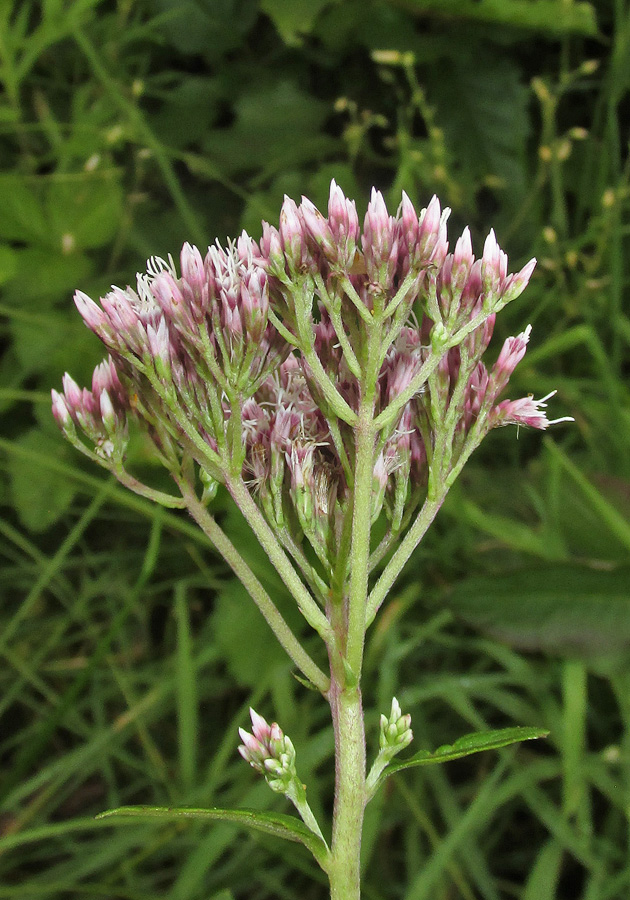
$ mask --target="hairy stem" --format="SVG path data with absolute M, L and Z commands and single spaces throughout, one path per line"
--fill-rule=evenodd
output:
M 225 560 L 251 596 L 281 645 L 295 664 L 302 672 L 323 694 L 329 690 L 329 679 L 310 657 L 294 634 L 261 584 L 220 527 L 198 499 L 189 485 L 185 482 L 180 482 L 179 486 L 189 512 Z
M 384 570 L 369 596 L 366 609 L 366 628 L 370 625 L 379 609 L 412 553 L 433 521 L 443 502 L 446 494 L 445 488 L 433 499 L 427 499 L 414 523 L 409 530 Z
M 326 617 L 305 586 L 275 535 L 258 509 L 242 479 L 228 476 L 226 480 L 226 487 L 252 529 L 256 537 L 288 589 L 293 596 L 300 610 L 307 621 L 320 635 L 327 644 L 334 641 L 334 633 Z
M 333 674 L 329 695 L 335 738 L 335 796 L 332 843 L 328 872 L 330 881 L 331 900 L 360 900 L 360 852 L 364 813 L 366 801 L 365 780 L 366 757 L 363 713 L 359 686 L 343 689 Z

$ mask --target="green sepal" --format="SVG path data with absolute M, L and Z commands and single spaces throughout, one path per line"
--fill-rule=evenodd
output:
M 311 681 L 305 677 L 294 671 L 291 672 L 293 678 L 306 688 L 311 691 L 318 693 L 321 693 L 321 690 Z
M 359 682 L 359 680 L 355 672 L 344 656 L 342 662 L 344 673 L 344 690 L 350 690 L 356 688 Z
M 325 870 L 328 851 L 322 840 L 300 821 L 292 816 L 249 809 L 234 810 L 217 808 L 182 808 L 139 806 L 119 807 L 102 813 L 95 818 L 159 819 L 169 821 L 188 819 L 205 820 L 218 820 L 255 830 L 294 842 L 302 843 L 312 854 L 321 867 Z
M 468 734 L 458 739 L 451 745 L 443 745 L 434 751 L 422 750 L 409 759 L 389 764 L 379 779 L 378 786 L 389 776 L 399 771 L 409 768 L 447 762 L 483 751 L 498 749 L 520 742 L 545 737 L 549 734 L 548 730 L 531 727 L 518 726 L 508 728 Z

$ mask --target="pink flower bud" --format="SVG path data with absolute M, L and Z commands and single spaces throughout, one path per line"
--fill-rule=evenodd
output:
M 262 226 L 262 236 L 260 249 L 263 258 L 277 262 L 281 260 L 284 265 L 284 255 L 282 249 L 282 244 L 279 232 L 276 228 L 263 221 Z
M 202 292 L 205 281 L 205 272 L 203 259 L 197 247 L 185 242 L 180 255 L 182 276 L 194 293 L 200 295 Z
M 461 236 L 456 243 L 452 258 L 452 279 L 453 289 L 456 295 L 460 294 L 466 283 L 474 261 L 470 231 L 467 226 Z
M 362 239 L 362 246 L 369 280 L 375 284 L 379 284 L 385 288 L 391 287 L 393 276 L 398 264 L 398 246 L 397 237 L 398 225 L 396 220 L 389 216 L 382 194 L 373 187 L 370 201 L 365 218 Z
M 414 248 L 418 240 L 420 221 L 412 202 L 404 190 L 402 193 L 402 199 L 399 211 L 399 218 L 401 225 L 401 230 L 407 242 L 409 248 Z
M 343 268 L 350 268 L 354 260 L 360 228 L 355 203 L 346 199 L 340 187 L 332 179 L 328 209 L 328 222 L 334 248 L 332 254 L 325 240 L 322 246 L 332 262 L 336 262 Z
M 525 331 L 516 337 L 509 337 L 504 343 L 498 358 L 492 370 L 492 376 L 496 389 L 497 394 L 503 390 L 517 365 L 524 357 L 531 332 L 531 325 L 528 325 Z
M 279 232 L 283 247 L 287 258 L 293 266 L 298 267 L 302 266 L 305 260 L 304 236 L 303 231 L 303 221 L 299 215 L 297 206 L 292 199 L 285 195 L 280 215 L 280 225 Z
M 156 368 L 161 376 L 166 376 L 170 369 L 171 349 L 169 332 L 165 317 L 161 317 L 157 326 L 148 325 L 146 331 L 149 351 L 156 364 Z
M 101 418 L 107 432 L 111 433 L 115 430 L 117 423 L 117 419 L 113 405 L 108 393 L 105 389 L 99 396 Z
M 537 262 L 534 257 L 517 273 L 509 276 L 505 282 L 502 293 L 502 306 L 517 298 L 524 290 L 528 284 Z
M 72 377 L 66 372 L 63 377 L 62 381 L 65 399 L 70 411 L 79 409 L 82 405 L 83 398 L 82 391 Z
M 481 275 L 484 293 L 488 296 L 492 296 L 498 293 L 507 274 L 507 255 L 502 251 L 497 242 L 495 234 L 492 228 L 485 241 L 483 254 Z
M 434 195 L 426 209 L 423 209 L 420 214 L 418 232 L 418 256 L 422 264 L 426 264 L 431 258 L 438 242 L 443 225 L 445 226 L 446 219 L 443 220 L 439 199 Z M 451 210 L 445 209 L 444 213 L 448 216 Z
M 110 324 L 107 317 L 101 308 L 86 294 L 81 291 L 77 290 L 74 296 L 74 301 L 78 311 L 87 326 L 104 341 L 111 337 L 111 331 Z
M 66 430 L 72 427 L 72 419 L 65 400 L 63 396 L 53 389 L 51 392 L 52 404 L 52 412 L 59 426 L 64 430 Z
M 249 339 L 257 342 L 261 340 L 267 325 L 269 302 L 267 280 L 266 275 L 261 269 L 257 269 L 245 276 L 241 286 L 241 297 L 242 317 Z

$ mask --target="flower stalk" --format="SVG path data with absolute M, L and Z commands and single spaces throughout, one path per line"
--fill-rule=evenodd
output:
M 179 275 L 173 260 L 151 259 L 135 288 L 114 288 L 98 304 L 79 291 L 74 300 L 85 322 L 107 348 L 108 357 L 94 372 L 91 389 L 82 389 L 66 374 L 62 392 L 52 391 L 53 413 L 67 440 L 132 490 L 168 507 L 186 508 L 243 584 L 295 666 L 329 703 L 335 742 L 335 792 L 332 822 L 322 828 L 313 815 L 295 765 L 295 747 L 278 726 L 252 711 L 252 733 L 241 730 L 241 754 L 272 788 L 292 801 L 302 821 L 258 821 L 257 827 L 306 843 L 328 875 L 332 900 L 357 900 L 360 896 L 360 851 L 365 808 L 394 759 L 412 740 L 410 721 L 394 698 L 389 716 L 381 716 L 379 750 L 367 776 L 361 677 L 366 633 L 404 567 L 434 519 L 462 466 L 491 429 L 508 424 L 547 429 L 546 398 L 499 399 L 527 349 L 531 328 L 505 342 L 493 367 L 484 362 L 498 312 L 525 290 L 536 261 L 509 275 L 507 259 L 491 231 L 477 260 L 467 228 L 450 254 L 446 226 L 449 213 L 435 197 L 419 214 L 405 194 L 394 217 L 374 189 L 362 227 L 355 206 L 332 181 L 327 216 L 304 197 L 300 205 L 286 197 L 277 229 L 265 222 L 259 243 L 244 233 L 236 241 L 210 246 L 205 255 L 187 243 L 181 251 Z M 312 656 L 209 511 L 220 485 L 230 494 L 306 621 L 321 640 L 320 659 Z M 128 470 L 127 449 L 130 429 L 139 429 L 178 490 L 173 495 L 143 483 Z M 378 544 L 371 538 L 375 522 L 380 522 Z

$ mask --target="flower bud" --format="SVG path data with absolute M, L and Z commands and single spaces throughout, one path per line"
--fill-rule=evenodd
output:
M 290 267 L 298 269 L 303 265 L 306 257 L 304 242 L 303 223 L 295 203 L 292 199 L 285 195 L 280 215 L 280 225 L 279 232 L 283 248 Z
M 379 745 L 382 752 L 392 757 L 410 744 L 413 738 L 411 727 L 411 718 L 409 714 L 403 715 L 398 700 L 394 696 L 389 717 L 381 714 L 380 721 L 380 732 Z
M 277 723 L 268 724 L 264 718 L 250 708 L 253 729 L 251 734 L 239 727 L 239 734 L 243 743 L 238 748 L 239 753 L 257 771 L 264 775 L 271 789 L 279 793 L 290 793 L 298 779 L 295 764 L 296 755 L 294 746 L 289 738 L 285 736 Z

